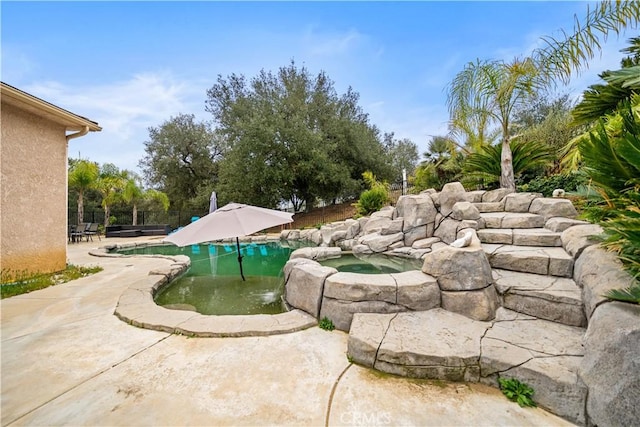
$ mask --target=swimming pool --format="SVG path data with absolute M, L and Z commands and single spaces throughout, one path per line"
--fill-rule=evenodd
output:
M 283 284 L 282 269 L 293 250 L 306 245 L 302 243 L 265 242 L 241 244 L 241 250 L 246 281 L 241 280 L 237 258 L 237 250 L 234 244 L 206 244 L 178 247 L 173 245 L 145 246 L 118 250 L 118 253 L 129 255 L 143 254 L 186 255 L 191 259 L 191 266 L 186 273 L 162 289 L 155 296 L 156 303 L 168 309 L 189 310 L 208 315 L 275 314 L 286 312 L 282 302 Z

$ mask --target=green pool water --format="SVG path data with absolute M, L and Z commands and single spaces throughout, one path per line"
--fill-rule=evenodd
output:
M 187 255 L 191 260 L 191 266 L 187 272 L 158 293 L 155 298 L 156 303 L 169 309 L 190 310 L 209 315 L 274 314 L 285 312 L 281 299 L 284 284 L 282 270 L 292 251 L 305 245 L 284 245 L 279 242 L 268 242 L 257 244 L 241 244 L 241 252 L 243 256 L 243 269 L 246 281 L 241 281 L 235 244 L 215 245 L 211 244 L 186 246 L 181 248 L 173 245 L 140 247 L 117 251 L 123 254 L 144 254 Z

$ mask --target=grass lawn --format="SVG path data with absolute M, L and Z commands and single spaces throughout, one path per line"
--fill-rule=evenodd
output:
M 61 271 L 51 273 L 27 275 L 23 273 L 14 274 L 16 273 L 3 270 L 0 274 L 0 293 L 2 299 L 22 294 L 52 286 L 64 283 L 102 271 L 102 267 L 79 267 L 72 265 L 67 265 L 66 269 Z

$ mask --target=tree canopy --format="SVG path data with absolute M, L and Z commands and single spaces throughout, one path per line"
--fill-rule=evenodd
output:
M 276 73 L 263 71 L 249 81 L 242 75 L 233 74 L 225 78 L 218 76 L 217 82 L 207 91 L 206 110 L 211 113 L 225 142 L 225 159 L 220 165 L 218 189 L 222 198 L 239 202 L 249 202 L 267 207 L 275 207 L 283 200 L 289 200 L 298 210 L 304 202 L 309 210 L 317 199 L 330 200 L 358 195 L 362 187 L 362 173 L 368 170 L 386 180 L 391 174 L 379 136 L 379 130 L 369 123 L 368 117 L 358 104 L 359 95 L 350 88 L 342 96 L 337 93 L 332 82 L 323 71 L 313 77 L 305 67 L 298 68 L 293 61 L 287 67 L 281 67 Z
M 218 181 L 218 165 L 223 153 L 224 147 L 220 135 L 212 129 L 209 123 L 197 122 L 192 114 L 181 114 L 166 121 L 159 126 L 149 128 L 149 140 L 145 142 L 145 157 L 138 163 L 144 172 L 146 180 L 152 187 L 166 193 L 175 209 L 184 209 L 191 208 L 204 209 L 208 206 L 209 196 Z

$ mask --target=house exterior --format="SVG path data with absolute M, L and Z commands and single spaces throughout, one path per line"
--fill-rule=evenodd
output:
M 63 109 L 0 81 L 0 174 L 0 267 L 4 275 L 14 276 L 21 273 L 52 272 L 64 269 L 66 264 L 67 226 L 67 158 L 68 140 L 84 135 L 91 131 L 101 131 L 97 123 Z

